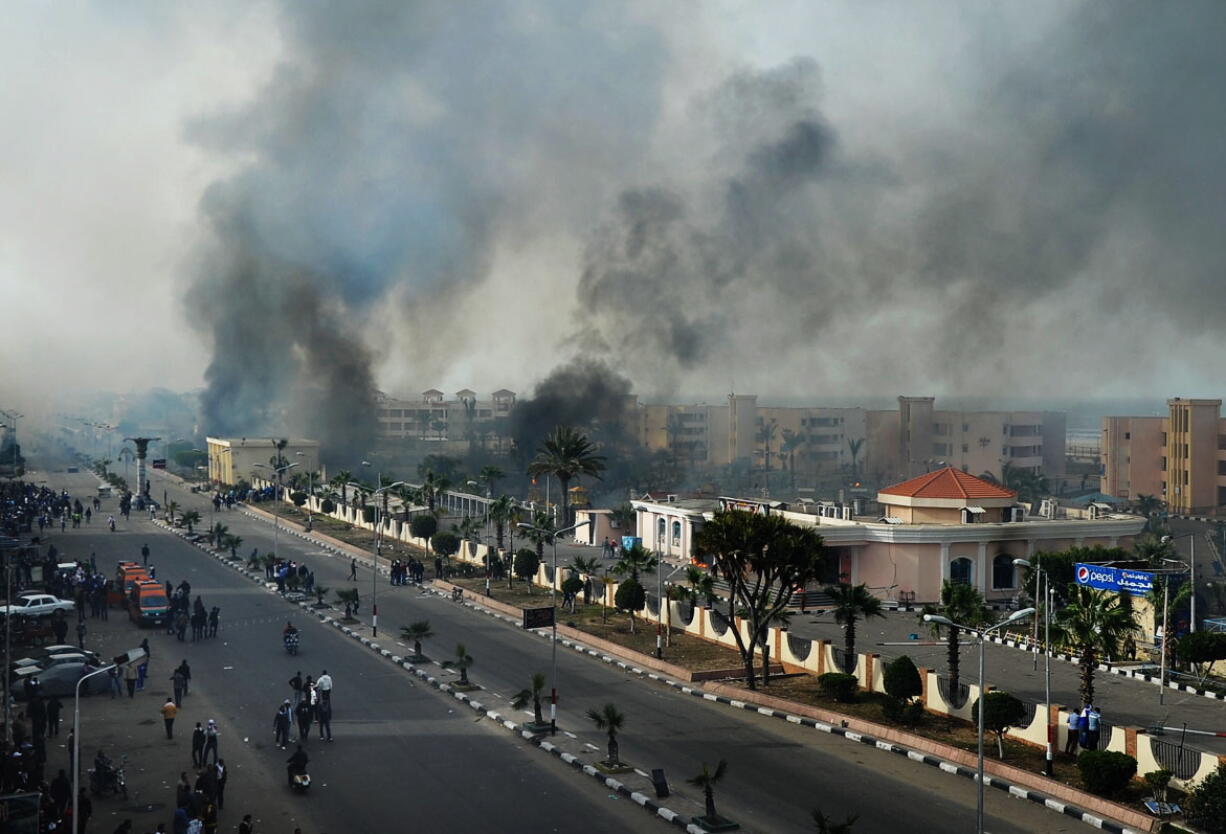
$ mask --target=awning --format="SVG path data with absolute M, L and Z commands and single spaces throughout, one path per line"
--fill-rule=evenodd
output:
M 973 506 L 966 506 L 966 511 L 973 514 L 981 514 L 985 513 L 985 509 L 981 507 Z

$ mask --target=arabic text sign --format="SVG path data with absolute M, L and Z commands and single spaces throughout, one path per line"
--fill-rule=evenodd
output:
M 1149 593 L 1153 588 L 1153 574 L 1145 571 L 1081 563 L 1076 563 L 1075 568 L 1075 579 L 1078 584 L 1098 589 L 1128 593 L 1139 596 Z

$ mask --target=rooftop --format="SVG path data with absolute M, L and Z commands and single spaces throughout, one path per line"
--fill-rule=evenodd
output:
M 954 467 L 946 467 L 879 490 L 880 494 L 917 498 L 942 499 L 1009 499 L 1016 498 L 1016 492 L 972 475 Z

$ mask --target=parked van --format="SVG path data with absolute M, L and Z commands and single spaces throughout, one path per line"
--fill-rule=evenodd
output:
M 134 582 L 128 598 L 128 609 L 131 620 L 139 626 L 156 625 L 164 624 L 168 615 L 169 605 L 163 584 L 154 580 L 139 579 Z
M 124 561 L 118 564 L 112 592 L 108 595 L 108 604 L 113 604 L 125 605 L 131 593 L 134 583 L 138 580 L 150 580 L 151 578 L 146 568 L 136 562 Z

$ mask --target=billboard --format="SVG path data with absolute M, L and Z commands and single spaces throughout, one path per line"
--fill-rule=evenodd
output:
M 1076 563 L 1075 568 L 1075 580 L 1077 584 L 1097 589 L 1118 592 L 1123 592 L 1142 597 L 1154 589 L 1154 574 L 1146 571 L 1082 563 Z

